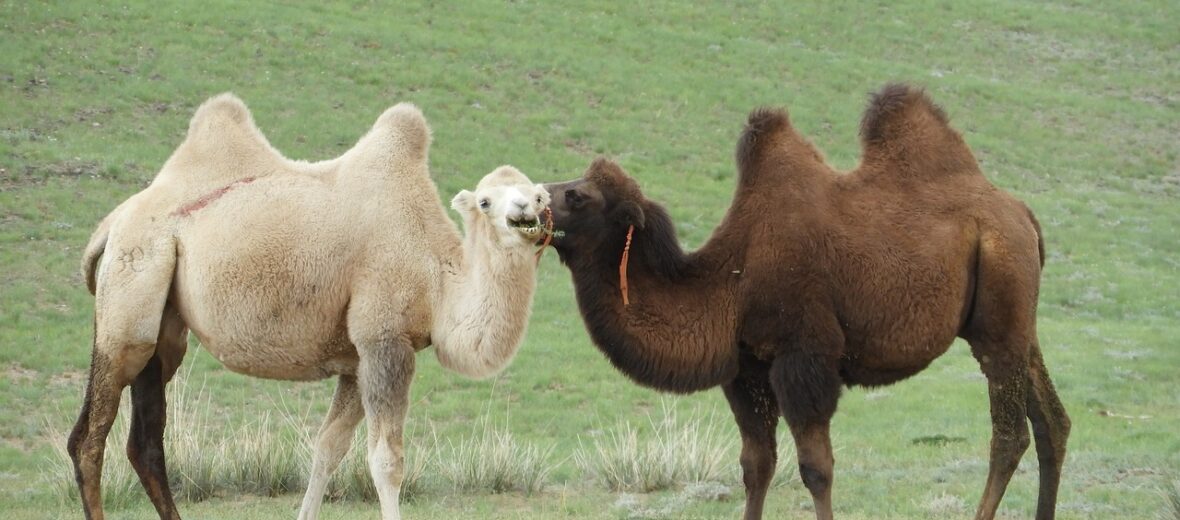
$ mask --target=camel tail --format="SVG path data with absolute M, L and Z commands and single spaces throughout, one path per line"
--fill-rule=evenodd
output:
M 84 251 L 81 264 L 81 270 L 90 293 L 95 296 L 97 285 L 97 270 L 98 264 L 104 254 L 106 245 L 108 241 L 111 223 L 116 212 L 112 212 L 105 217 L 93 233 Z
M 913 176 L 943 173 L 979 173 L 978 165 L 963 139 L 950 125 L 946 113 L 920 88 L 894 82 L 871 95 L 860 125 L 860 135 L 866 164 L 877 164 L 900 175 Z
M 1026 204 L 1025 208 L 1032 224 L 1037 235 L 1039 259 L 1040 259 L 1040 265 L 1043 269 L 1045 263 L 1046 253 L 1043 232 L 1040 224 L 1033 211 Z

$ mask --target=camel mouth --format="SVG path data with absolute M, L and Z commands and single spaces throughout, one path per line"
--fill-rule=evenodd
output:
M 509 218 L 508 223 L 509 227 L 515 229 L 528 238 L 533 239 L 539 238 L 543 231 L 542 223 L 539 217 L 528 218 L 522 217 L 520 218 Z

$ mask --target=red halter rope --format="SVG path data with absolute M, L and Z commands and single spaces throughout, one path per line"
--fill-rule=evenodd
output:
M 629 256 L 629 250 L 631 246 L 634 225 L 630 225 L 626 237 L 626 243 L 622 255 L 619 268 L 620 286 L 624 307 L 629 305 L 628 291 L 627 270 Z

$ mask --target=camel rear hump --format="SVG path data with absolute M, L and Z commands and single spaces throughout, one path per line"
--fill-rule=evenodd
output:
M 387 109 L 376 121 L 373 126 L 343 158 L 342 169 L 349 172 L 367 172 L 381 176 L 409 174 L 413 175 L 422 173 L 426 164 L 432 137 L 432 132 L 421 110 L 413 104 L 403 102 Z
M 188 135 L 192 136 L 205 133 L 206 129 L 214 129 L 221 125 L 233 127 L 239 127 L 243 125 L 254 126 L 252 116 L 244 102 L 232 93 L 226 92 L 208 99 L 198 107 L 190 121 Z
M 930 99 L 922 89 L 904 84 L 888 84 L 871 96 L 860 125 L 860 134 L 863 150 L 863 166 L 882 169 L 908 177 L 961 173 L 978 174 L 979 168 L 970 150 L 957 131 L 952 128 L 944 111 Z
M 190 121 L 186 138 L 177 148 L 161 170 L 160 177 L 170 177 L 189 180 L 197 179 L 200 184 L 216 185 L 256 176 L 263 170 L 280 168 L 286 161 L 282 154 L 275 150 L 255 123 L 251 114 L 244 102 L 231 93 L 223 93 L 207 100 L 196 110 Z
M 276 154 L 263 133 L 256 125 L 251 113 L 243 101 L 231 93 L 226 92 L 213 97 L 204 102 L 195 112 L 190 122 L 186 140 L 181 146 L 191 146 L 202 149 L 224 149 L 231 146 L 247 146 L 264 148 Z
M 379 119 L 376 126 L 389 128 L 390 132 L 391 145 L 410 160 L 425 161 L 428 153 L 432 138 L 431 130 L 421 110 L 415 104 L 402 102 L 386 110 Z

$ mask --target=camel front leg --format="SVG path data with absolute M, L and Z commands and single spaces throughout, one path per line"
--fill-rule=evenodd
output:
M 316 520 L 330 478 L 350 447 L 354 430 L 362 418 L 364 413 L 356 377 L 348 375 L 341 375 L 339 380 L 331 406 L 317 437 L 312 467 L 307 488 L 298 518 L 302 520 Z
M 404 467 L 403 430 L 408 407 L 409 388 L 415 368 L 414 351 L 408 338 L 398 337 L 361 352 L 358 380 L 366 419 L 368 424 L 367 455 L 371 475 L 378 494 L 383 520 L 400 520 L 399 499 Z
M 740 461 L 746 493 L 745 520 L 761 520 L 767 491 L 775 473 L 777 459 L 776 432 L 779 415 L 777 401 L 767 378 L 767 366 L 743 363 L 738 378 L 722 387 L 740 431 L 742 442 Z
M 834 474 L 834 461 L 829 432 L 830 421 L 835 412 L 841 388 L 841 380 L 835 363 L 825 356 L 803 352 L 797 352 L 777 357 L 771 368 L 770 379 L 783 414 L 790 428 L 796 447 L 800 475 L 803 483 L 812 495 L 817 520 L 832 520 L 833 514 L 831 494 Z

